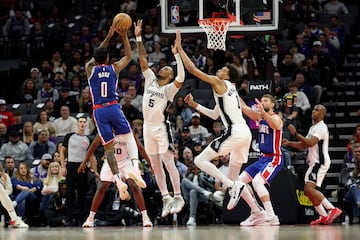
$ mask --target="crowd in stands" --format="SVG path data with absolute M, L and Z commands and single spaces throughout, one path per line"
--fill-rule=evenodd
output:
M 88 173 L 88 184 L 92 184 L 85 198 L 88 203 L 77 207 L 72 219 L 66 219 L 65 200 L 66 185 L 60 171 L 59 150 L 65 135 L 77 130 L 76 116 L 85 116 L 88 121 L 86 133 L 92 139 L 96 133 L 91 117 L 92 105 L 84 66 L 92 56 L 93 50 L 99 46 L 111 24 L 113 16 L 120 11 L 126 12 L 135 20 L 142 17 L 144 25 L 143 39 L 151 69 L 156 73 L 158 69 L 173 62 L 170 46 L 174 36 L 161 35 L 157 24 L 159 20 L 157 1 L 144 1 L 147 8 L 140 6 L 140 1 L 93 1 L 96 10 L 83 16 L 84 21 L 78 26 L 68 26 L 70 16 L 64 10 L 76 1 L 55 1 L 49 10 L 39 8 L 34 0 L 3 1 L 0 14 L 1 36 L 3 41 L 8 43 L 11 56 L 27 57 L 30 61 L 29 74 L 16 94 L 16 104 L 7 102 L 4 98 L 0 98 L 0 161 L 4 168 L 0 173 L 9 175 L 12 184 L 4 186 L 11 197 L 18 215 L 22 217 L 31 225 L 49 226 L 81 225 L 84 219 L 80 212 L 88 213 L 96 184 L 94 173 Z M 272 93 L 278 101 L 277 111 L 284 121 L 284 137 L 291 139 L 286 127 L 290 122 L 305 134 L 311 125 L 310 112 L 314 105 L 321 102 L 321 94 L 328 88 L 338 84 L 337 69 L 342 63 L 348 38 L 344 26 L 339 20 L 339 16 L 350 13 L 345 4 L 336 0 L 286 0 L 283 5 L 284 21 L 284 31 L 270 36 L 266 43 L 271 50 L 270 60 L 274 69 Z M 178 217 L 186 218 L 180 224 L 195 225 L 200 216 L 198 204 L 214 204 L 214 219 L 219 220 L 225 191 L 218 182 L 199 170 L 193 163 L 193 158 L 213 139 L 221 135 L 223 128 L 221 122 L 214 122 L 191 109 L 184 102 L 185 95 L 181 91 L 167 111 L 175 133 L 176 163 L 182 177 L 181 186 L 187 206 Z M 248 59 L 254 62 L 255 79 L 264 80 L 265 76 L 261 64 L 263 59 L 250 51 L 250 46 L 239 49 L 232 47 L 221 53 L 206 48 L 204 35 L 184 36 L 183 47 L 194 60 L 195 65 L 208 74 L 215 74 L 219 66 L 228 63 L 237 68 L 240 75 L 236 85 L 240 94 L 245 100 L 248 93 Z M 118 95 L 122 109 L 138 138 L 142 139 L 142 97 L 144 80 L 139 68 L 137 47 L 133 32 L 129 31 L 132 54 L 132 61 L 127 68 L 119 77 Z M 99 226 L 114 224 L 124 225 L 137 224 L 140 219 L 134 203 L 121 203 L 120 207 L 113 206 L 114 199 L 118 199 L 115 188 L 110 188 L 97 216 Z M 149 186 L 143 191 L 152 221 L 156 224 L 167 223 L 173 219 L 160 219 L 161 199 L 154 177 L 143 161 L 143 176 Z M 123 45 L 120 38 L 112 38 L 109 44 L 109 50 L 113 61 L 124 56 Z M 291 166 L 294 159 L 301 158 L 307 153 L 283 148 L 287 167 Z M 212 161 L 225 173 L 228 165 L 228 155 Z M 37 117 L 23 121 L 27 116 L 35 108 Z M 318 22 L 324 14 L 330 15 L 328 22 Z M 100 168 L 103 151 L 99 149 L 97 156 Z M 290 41 L 289 46 L 282 45 L 283 41 Z M 197 80 L 195 88 L 202 88 Z M 203 216 L 205 222 L 210 216 Z M 194 76 L 186 75 L 189 80 Z

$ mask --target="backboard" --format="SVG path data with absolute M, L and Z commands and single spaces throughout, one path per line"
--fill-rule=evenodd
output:
M 161 33 L 175 33 L 179 28 L 182 33 L 198 33 L 204 31 L 199 27 L 198 20 L 200 19 L 216 17 L 217 18 L 228 18 L 232 21 L 228 30 L 229 32 L 250 33 L 259 33 L 272 31 L 276 31 L 279 29 L 280 9 L 281 0 L 197 0 L 160 0 L 161 12 Z

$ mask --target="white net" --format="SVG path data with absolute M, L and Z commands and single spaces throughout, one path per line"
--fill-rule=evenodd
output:
M 230 22 L 231 21 L 225 18 L 208 18 L 206 19 L 200 19 L 198 22 L 199 24 L 204 30 L 207 35 L 207 47 L 208 49 L 221 50 L 225 51 L 226 49 L 226 43 L 225 45 L 227 32 Z

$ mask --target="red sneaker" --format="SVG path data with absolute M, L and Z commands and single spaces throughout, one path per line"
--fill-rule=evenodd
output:
M 326 224 L 327 220 L 328 220 L 328 216 L 320 216 L 318 219 L 310 222 L 310 225 L 315 225 Z
M 338 208 L 334 207 L 336 208 L 330 210 L 327 218 L 326 224 L 332 224 L 334 220 L 342 214 L 342 210 Z

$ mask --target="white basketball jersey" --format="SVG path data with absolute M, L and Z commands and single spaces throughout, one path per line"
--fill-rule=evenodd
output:
M 323 165 L 329 166 L 331 162 L 330 157 L 328 151 L 329 138 L 329 134 L 327 126 L 324 122 L 325 121 L 321 121 L 316 124 L 310 127 L 309 131 L 306 137 L 308 138 L 312 136 L 314 136 L 319 139 L 319 142 L 313 146 L 308 148 L 308 151 L 307 160 L 309 164 L 314 163 L 319 163 Z
M 144 90 L 142 106 L 144 120 L 149 122 L 156 123 L 160 123 L 165 121 L 164 111 L 167 105 L 168 101 L 172 101 L 178 90 L 174 83 L 170 83 L 164 86 L 159 86 L 157 80 L 156 76 L 152 70 L 148 68 L 147 70 L 142 73 L 145 79 L 145 83 Z
M 219 108 L 220 112 L 220 117 L 226 129 L 230 126 L 228 125 L 237 124 L 245 124 L 246 122 L 244 118 L 243 119 L 242 109 L 240 103 L 240 98 L 237 91 L 233 85 L 229 81 L 225 80 L 224 81 L 227 87 L 227 91 L 222 95 L 217 95 L 214 90 L 214 98 L 216 103 Z

